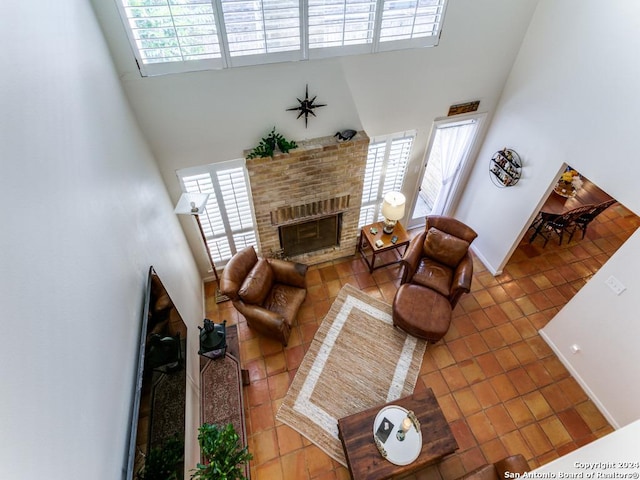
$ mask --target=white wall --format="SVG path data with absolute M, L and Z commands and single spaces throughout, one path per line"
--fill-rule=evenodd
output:
M 636 213 L 640 212 L 640 191 L 637 185 L 640 172 L 637 150 L 640 64 L 633 60 L 640 49 L 638 30 L 640 3 L 621 0 L 607 2 L 606 8 L 597 0 L 542 0 L 537 9 L 502 96 L 457 214 L 480 233 L 474 244 L 476 250 L 493 271 L 500 271 L 543 201 L 564 162 L 568 163 Z M 636 345 L 640 327 L 637 320 L 637 299 L 640 236 L 636 233 L 600 271 L 543 330 L 547 339 L 615 425 L 624 425 L 640 417 L 640 404 L 634 400 L 640 395 L 640 352 Z M 515 187 L 498 189 L 490 183 L 488 164 L 493 152 L 505 146 L 513 147 L 524 160 L 523 177 Z M 618 298 L 603 283 L 610 275 L 616 276 L 629 289 Z M 573 356 L 569 349 L 572 344 L 581 345 L 582 353 Z
M 251 149 L 274 125 L 288 138 L 299 140 L 327 136 L 345 128 L 364 129 L 370 137 L 416 129 L 418 136 L 413 152 L 406 189 L 408 194 L 415 187 L 434 118 L 445 116 L 450 105 L 473 100 L 481 100 L 480 109 L 491 113 L 498 99 L 538 0 L 451 0 L 447 10 L 440 45 L 435 48 L 346 57 L 326 60 L 269 65 L 148 78 L 140 78 L 114 2 L 94 2 L 124 85 L 142 129 L 159 161 L 162 174 L 174 199 L 180 195 L 175 170 L 186 167 L 239 158 L 245 149 Z M 310 118 L 308 128 L 296 118 L 297 112 L 287 112 L 285 108 L 297 106 L 308 82 L 310 95 L 317 95 L 317 102 L 329 105 L 316 110 L 317 117 Z M 190 235 L 189 239 L 202 273 L 206 273 L 207 264 L 198 235 Z M 184 222 L 185 231 L 194 233 L 193 224 Z
M 53 479 L 86 478 L 111 480 L 120 478 L 126 449 L 138 335 L 148 268 L 153 264 L 189 327 L 191 338 L 190 397 L 197 404 L 197 365 L 195 325 L 202 320 L 203 299 L 201 281 L 158 169 L 128 105 L 89 3 L 81 0 L 61 2 L 38 1 L 29 3 L 14 1 L 0 3 L 0 38 L 3 73 L 0 77 L 0 149 L 2 172 L 0 179 L 0 316 L 2 323 L 0 422 L 0 479 Z M 192 435 L 198 411 L 191 410 L 189 421 Z
M 637 342 L 640 337 L 640 323 L 637 318 L 640 277 L 637 273 L 638 266 L 637 253 L 640 240 L 640 230 L 636 232 L 564 308 L 540 333 L 563 360 L 612 424 L 618 427 L 640 418 L 640 408 L 636 400 L 640 395 L 640 358 Z M 627 288 L 619 297 L 604 284 L 612 274 Z M 577 345 L 581 351 L 573 353 L 571 349 L 572 345 Z

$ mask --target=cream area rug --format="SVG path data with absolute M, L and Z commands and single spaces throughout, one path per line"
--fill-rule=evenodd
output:
M 365 410 L 371 407 L 384 404 L 413 393 L 427 343 L 410 336 L 392 325 L 391 306 L 360 291 L 350 285 L 344 285 L 318 330 L 302 362 L 278 412 L 276 418 L 299 432 L 337 461 L 346 466 L 344 454 L 338 435 L 337 419 Z

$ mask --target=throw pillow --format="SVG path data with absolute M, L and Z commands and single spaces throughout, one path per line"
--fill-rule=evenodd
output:
M 261 258 L 254 266 L 245 279 L 238 293 L 241 298 L 247 303 L 252 304 L 262 304 L 267 295 L 271 289 L 273 282 L 273 272 L 269 264 L 266 259 Z
M 423 246 L 425 255 L 432 259 L 437 261 L 450 267 L 455 268 L 466 254 L 470 244 L 466 241 L 457 237 L 453 236 L 434 227 L 430 227 L 428 231 Z

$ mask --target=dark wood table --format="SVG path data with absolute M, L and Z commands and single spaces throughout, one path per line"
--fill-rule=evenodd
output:
M 358 250 L 369 268 L 370 273 L 377 269 L 398 263 L 402 260 L 402 256 L 408 247 L 410 238 L 403 226 L 398 221 L 393 231 L 390 235 L 383 232 L 384 222 L 377 222 L 372 224 L 362 227 L 358 244 Z M 376 265 L 376 257 L 386 252 L 394 254 L 393 259 L 385 263 Z M 384 244 L 380 247 L 376 246 L 376 240 L 381 240 Z M 395 236 L 397 239 L 395 243 L 390 240 Z M 369 260 L 368 253 L 371 249 L 371 260 Z M 376 233 L 372 233 L 372 229 L 378 230 Z M 400 250 L 401 246 L 405 249 L 401 252 Z
M 575 208 L 586 205 L 595 205 L 614 199 L 585 177 L 581 177 L 583 184 L 581 188 L 577 190 L 575 196 L 567 198 L 558 193 L 554 190 L 550 195 L 541 208 L 542 212 L 560 215 Z
M 353 480 L 375 480 L 388 479 L 398 475 L 412 472 L 423 468 L 438 461 L 445 456 L 454 452 L 459 447 L 449 425 L 431 389 L 427 389 L 409 396 L 390 402 L 338 420 L 339 432 L 350 472 Z M 373 426 L 376 415 L 385 405 L 398 405 L 414 412 L 420 423 L 423 442 L 422 448 L 418 457 L 414 462 L 408 465 L 398 466 L 383 458 L 375 444 L 373 434 Z

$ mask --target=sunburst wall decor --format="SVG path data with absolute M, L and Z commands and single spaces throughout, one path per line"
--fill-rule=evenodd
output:
M 305 89 L 305 96 L 304 100 L 297 98 L 300 106 L 288 108 L 287 111 L 299 111 L 297 118 L 299 118 L 304 115 L 305 123 L 305 128 L 307 128 L 308 122 L 308 116 L 310 115 L 317 116 L 313 110 L 320 107 L 326 106 L 326 104 L 316 104 L 314 103 L 317 97 L 316 95 L 311 99 L 309 99 L 308 88 L 308 83 Z

